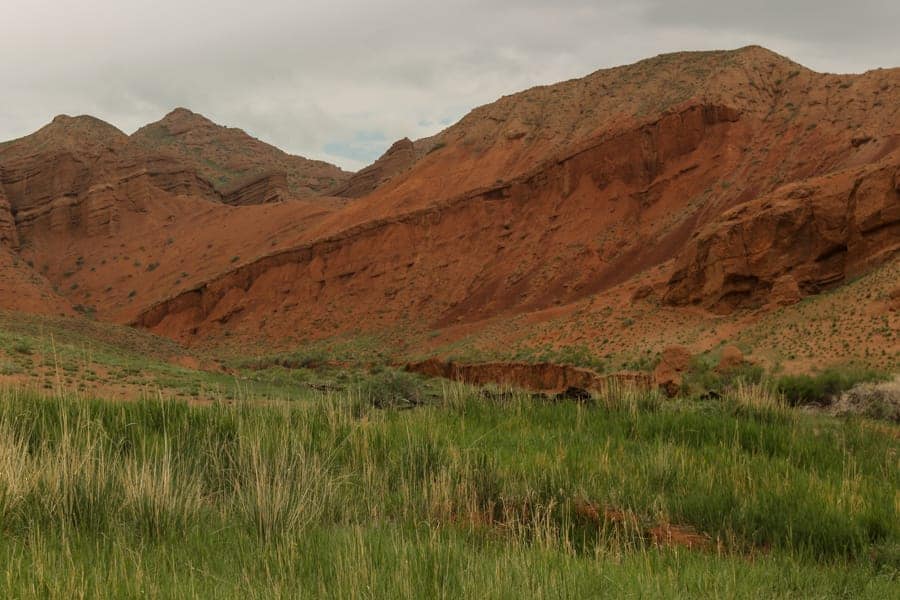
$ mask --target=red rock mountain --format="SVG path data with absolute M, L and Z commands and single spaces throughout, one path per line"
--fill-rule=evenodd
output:
M 131 136 L 132 142 L 150 151 L 170 155 L 197 171 L 218 190 L 224 193 L 226 202 L 237 204 L 263 203 L 272 199 L 267 197 L 231 198 L 242 188 L 265 183 L 267 187 L 278 191 L 280 200 L 292 196 L 307 196 L 325 194 L 346 182 L 351 174 L 331 164 L 288 154 L 249 135 L 240 129 L 219 126 L 203 116 L 183 108 L 176 108 L 161 120 L 140 129 Z
M 12 219 L 0 208 L 0 231 L 8 246 L 31 263 L 71 304 L 92 307 L 99 318 L 131 323 L 189 343 L 228 343 L 236 339 L 290 347 L 299 340 L 378 331 L 409 341 L 405 351 L 427 353 L 460 346 L 500 347 L 579 344 L 604 355 L 668 339 L 708 346 L 767 317 L 777 307 L 836 288 L 867 273 L 895 273 L 900 245 L 900 69 L 878 70 L 859 75 L 820 74 L 757 46 L 732 51 L 671 54 L 509 96 L 476 110 L 432 139 L 399 141 L 373 165 L 352 176 L 320 163 L 320 171 L 249 142 L 241 131 L 221 128 L 181 108 L 130 137 L 89 118 L 61 119 L 30 137 L 0 146 L 0 178 Z M 899 350 L 897 315 L 873 303 L 869 321 L 874 347 L 889 357 Z
M 336 195 L 351 198 L 358 198 L 369 194 L 392 179 L 411 169 L 418 161 L 431 152 L 439 149 L 444 146 L 440 135 L 413 141 L 408 138 L 404 138 L 396 142 L 378 159 L 371 165 L 354 174 L 341 186 L 332 193 Z

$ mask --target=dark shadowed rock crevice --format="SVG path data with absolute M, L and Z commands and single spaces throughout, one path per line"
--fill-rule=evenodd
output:
M 590 369 L 550 363 L 526 363 L 506 362 L 465 364 L 435 359 L 430 359 L 422 362 L 406 364 L 406 370 L 431 377 L 438 377 L 475 385 L 495 384 L 537 392 L 557 394 L 561 397 L 584 400 L 583 390 L 600 392 L 607 390 L 612 386 L 632 386 L 642 389 L 649 389 L 651 381 L 647 374 L 638 372 L 626 372 L 603 375 Z

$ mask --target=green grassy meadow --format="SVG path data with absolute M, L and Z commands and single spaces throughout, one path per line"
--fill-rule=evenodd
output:
M 900 480 L 898 426 L 857 419 L 837 419 L 783 407 L 763 388 L 741 386 L 717 400 L 665 400 L 651 393 L 612 391 L 588 404 L 550 402 L 524 394 L 398 377 L 361 379 L 341 391 L 312 391 L 288 400 L 257 402 L 249 392 L 237 400 L 200 405 L 155 396 L 131 403 L 92 399 L 75 392 L 6 388 L 0 394 L 0 558 L 4 566 L 0 595 L 11 598 L 146 597 L 175 598 L 460 598 L 895 597 L 900 586 Z M 398 389 L 398 380 L 430 400 L 412 408 L 382 401 Z

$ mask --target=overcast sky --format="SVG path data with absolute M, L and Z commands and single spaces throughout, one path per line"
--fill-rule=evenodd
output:
M 595 70 L 677 50 L 733 48 L 758 43 L 819 71 L 852 72 L 900 65 L 900 0 L 717 0 L 633 0 L 628 3 L 591 0 L 0 0 L 0 141 L 33 132 L 57 114 L 93 114 L 129 132 L 183 105 L 222 124 L 239 127 L 292 153 L 327 160 L 353 170 L 371 162 L 397 138 L 430 136 L 475 107 L 528 87 L 584 75 Z

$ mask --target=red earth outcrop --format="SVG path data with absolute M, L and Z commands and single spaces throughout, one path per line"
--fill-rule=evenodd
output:
M 38 273 L 19 256 L 8 248 L 0 244 L 0 297 L 3 301 L 2 309 L 44 315 L 54 315 L 73 316 L 75 312 L 70 302 L 54 290 L 52 284 Z
M 237 184 L 230 189 L 223 191 L 222 198 L 224 203 L 235 206 L 283 202 L 290 197 L 287 178 L 283 172 L 274 172 L 256 176 Z
M 543 393 L 559 393 L 569 389 L 576 389 L 602 392 L 613 386 L 632 386 L 642 390 L 650 387 L 650 379 L 646 374 L 637 372 L 627 372 L 602 375 L 590 369 L 550 363 L 477 363 L 469 364 L 431 359 L 426 361 L 406 364 L 406 370 L 431 377 L 439 377 L 475 385 L 497 384 Z
M 692 355 L 688 349 L 682 346 L 669 346 L 662 351 L 659 362 L 653 372 L 653 384 L 671 397 L 677 396 L 682 389 L 684 375 L 690 370 Z
M 745 362 L 745 358 L 742 350 L 735 345 L 729 344 L 722 348 L 719 362 L 716 369 L 721 373 L 726 373 L 734 370 L 742 366 Z
M 16 250 L 19 246 L 19 239 L 14 217 L 12 213 L 11 206 L 3 190 L 2 183 L 0 183 L 0 245 Z
M 795 304 L 802 299 L 802 292 L 794 276 L 790 274 L 786 274 L 779 277 L 772 282 L 772 287 L 769 296 L 770 303 L 775 307 Z
M 0 145 L 0 236 L 8 247 L 20 247 L 21 263 L 31 265 L 74 304 L 87 307 L 100 318 L 122 322 L 147 305 L 171 295 L 174 291 L 233 268 L 239 261 L 268 253 L 295 240 L 298 232 L 347 201 L 336 199 L 295 200 L 288 206 L 264 206 L 251 211 L 226 206 L 220 193 L 200 173 L 171 154 L 150 152 L 110 125 L 93 118 L 59 116 L 35 134 Z M 275 175 L 254 186 L 253 182 L 234 192 L 233 201 L 263 199 L 270 187 L 286 190 L 285 177 Z M 20 298 L 0 298 L 4 308 L 22 307 Z
M 352 175 L 344 185 L 333 191 L 333 195 L 351 198 L 358 198 L 369 194 L 379 187 L 387 183 L 397 175 L 409 170 L 426 155 L 443 147 L 443 143 L 439 135 L 413 142 L 408 138 L 404 138 L 396 142 L 378 159 L 372 164 Z
M 263 258 L 148 311 L 138 323 L 179 339 L 216 332 L 226 321 L 239 330 L 267 314 L 279 314 L 277 322 L 308 330 L 316 319 L 331 320 L 336 312 L 343 323 L 393 324 L 400 312 L 415 311 L 419 317 L 438 326 L 490 316 L 498 311 L 534 310 L 556 302 L 572 300 L 626 280 L 635 270 L 664 262 L 690 232 L 691 216 L 673 220 L 664 207 L 627 200 L 607 200 L 609 209 L 586 222 L 581 215 L 596 209 L 597 188 L 643 186 L 655 180 L 655 193 L 695 180 L 715 180 L 710 170 L 684 166 L 697 144 L 722 144 L 734 114 L 714 107 L 692 106 L 650 124 L 603 140 L 558 162 L 543 165 L 517 179 L 461 195 L 438 204 L 390 218 L 373 220 L 328 236 L 321 231 L 337 213 L 324 220 L 313 241 L 298 248 Z M 659 241 L 650 247 L 635 236 L 626 240 L 628 225 L 645 221 Z M 660 150 L 651 145 L 653 157 L 649 164 L 637 141 L 671 135 L 679 137 Z M 589 172 L 599 164 L 610 181 L 597 183 Z M 428 294 L 441 288 L 440 298 Z M 351 298 L 361 298 L 363 302 L 346 302 Z
M 793 295 L 793 283 L 785 283 L 785 278 L 791 278 L 803 295 L 813 294 L 833 287 L 900 251 L 900 196 L 895 185 L 895 173 L 900 162 L 900 151 L 873 166 L 860 167 L 834 173 L 787 187 L 726 212 L 703 229 L 686 246 L 679 257 L 665 299 L 672 304 L 702 303 L 719 312 L 761 306 L 774 296 L 780 301 Z
M 109 125 L 94 118 L 59 116 L 50 124 L 33 135 L 0 145 L 0 181 L 21 237 L 29 238 L 32 231 L 49 230 L 59 233 L 85 234 L 89 236 L 115 232 L 120 210 L 142 211 L 158 192 L 218 201 L 219 197 L 210 184 L 195 172 L 170 157 L 145 154 L 135 149 L 126 135 Z

